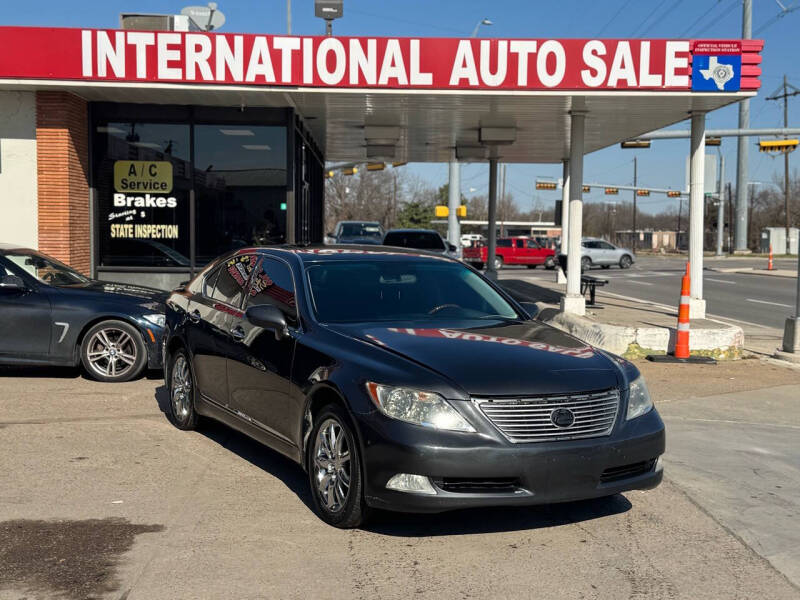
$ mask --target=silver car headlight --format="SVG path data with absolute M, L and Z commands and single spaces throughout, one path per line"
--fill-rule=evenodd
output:
M 474 428 L 441 396 L 437 394 L 401 387 L 388 386 L 367 381 L 366 388 L 372 400 L 381 412 L 392 418 L 423 426 L 437 429 L 466 432 L 475 432 Z
M 147 321 L 156 326 L 161 328 L 165 327 L 165 314 L 146 314 L 141 316 Z
M 626 419 L 630 420 L 643 415 L 653 409 L 653 403 L 643 377 L 640 376 L 630 384 L 628 394 L 628 406 Z

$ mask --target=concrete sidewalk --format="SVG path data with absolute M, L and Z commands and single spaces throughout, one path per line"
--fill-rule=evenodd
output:
M 501 273 L 500 284 L 518 299 L 537 302 L 541 310 L 539 318 L 591 344 L 627 358 L 639 358 L 652 354 L 666 354 L 674 350 L 677 320 L 677 308 L 637 300 L 598 290 L 594 307 L 587 304 L 585 317 L 559 312 L 559 305 L 564 286 L 554 282 L 537 279 L 535 284 L 516 273 Z M 690 345 L 692 355 L 708 356 L 719 359 L 740 359 L 744 346 L 745 338 L 743 328 L 737 325 L 713 318 L 696 319 L 691 322 Z
M 752 267 L 706 267 L 706 270 L 722 273 L 749 274 L 764 275 L 778 277 L 797 278 L 797 270 L 775 268 L 777 269 L 769 270 L 764 267 L 760 268 Z

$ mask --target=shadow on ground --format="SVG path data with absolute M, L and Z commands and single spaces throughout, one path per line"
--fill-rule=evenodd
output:
M 219 422 L 209 419 L 202 419 L 197 432 L 267 473 L 277 478 L 303 502 L 309 510 L 313 510 L 308 481 L 305 471 L 296 463 L 279 453 L 243 434 Z M 169 396 L 166 386 L 162 385 L 155 389 L 155 398 L 159 408 L 166 418 L 169 410 Z
M 88 376 L 82 367 L 65 367 L 44 365 L 42 366 L 15 366 L 0 365 L 0 377 L 41 378 L 77 379 L 81 377 L 90 381 L 96 381 Z M 156 380 L 163 379 L 163 370 L 147 370 L 136 379 Z
M 528 507 L 477 508 L 436 514 L 410 514 L 379 511 L 363 529 L 388 536 L 407 537 L 422 537 L 445 536 L 541 529 L 597 519 L 627 512 L 632 508 L 632 504 L 624 496 L 618 495 L 597 499 L 559 504 Z

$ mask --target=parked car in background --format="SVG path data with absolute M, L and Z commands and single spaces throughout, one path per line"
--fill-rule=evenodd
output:
M 462 247 L 468 247 L 481 244 L 486 242 L 486 238 L 481 234 L 462 234 L 460 238 L 461 243 Z
M 439 253 L 454 258 L 460 258 L 460 253 L 457 247 L 443 239 L 437 231 L 424 229 L 394 229 L 387 232 L 383 240 L 383 245 L 404 248 L 423 250 Z
M 536 305 L 520 305 L 496 285 L 460 262 L 424 252 L 385 248 L 370 253 L 361 245 L 332 250 L 323 247 L 242 249 L 219 258 L 167 301 L 166 383 L 169 395 L 168 416 L 177 429 L 192 430 L 203 416 L 219 420 L 294 460 L 305 469 L 315 511 L 325 522 L 340 528 L 360 526 L 372 508 L 416 512 L 433 512 L 482 506 L 519 506 L 596 498 L 636 489 L 650 489 L 661 483 L 665 430 L 637 367 L 535 319 Z
M 384 235 L 384 230 L 382 226 L 379 222 L 360 221 L 339 221 L 333 232 L 329 234 L 335 244 L 366 244 L 381 245 Z
M 136 377 L 146 368 L 160 368 L 162 359 L 161 348 L 165 319 L 165 292 L 145 287 L 93 280 L 52 258 L 33 250 L 9 245 L 0 245 L 0 364 L 77 366 L 82 363 L 88 375 L 97 380 L 111 382 L 127 381 Z
M 555 251 L 539 244 L 536 239 L 525 236 L 497 238 L 496 246 L 495 269 L 500 269 L 507 265 L 524 265 L 531 269 L 541 265 L 548 269 L 555 269 Z M 485 244 L 463 249 L 463 260 L 478 269 L 483 269 L 487 262 L 488 248 Z
M 600 266 L 606 269 L 613 265 L 619 266 L 622 269 L 629 269 L 635 261 L 635 254 L 629 249 L 616 246 L 602 239 L 590 238 L 583 238 L 581 244 L 581 267 L 582 271 L 588 270 L 595 266 Z M 560 253 L 558 257 L 559 262 L 565 269 L 566 261 L 566 255 Z

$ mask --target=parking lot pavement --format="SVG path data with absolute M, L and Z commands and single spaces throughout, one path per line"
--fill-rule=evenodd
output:
M 91 382 L 67 372 L 17 372 L 0 370 L 0 480 L 0 598 L 100 597 L 131 600 L 169 598 L 485 598 L 798 598 L 798 589 L 685 493 L 668 472 L 666 482 L 654 491 L 630 493 L 605 500 L 526 509 L 474 510 L 427 516 L 382 514 L 364 530 L 342 531 L 324 525 L 311 511 L 305 476 L 296 465 L 240 435 L 213 424 L 201 432 L 183 433 L 171 427 L 160 410 L 167 398 L 158 378 L 114 385 Z M 679 454 L 670 446 L 676 471 Z

